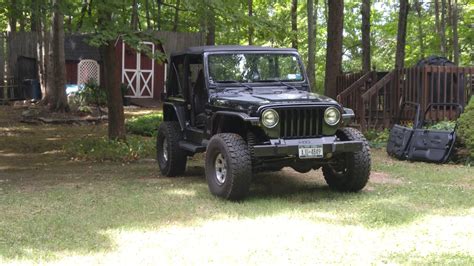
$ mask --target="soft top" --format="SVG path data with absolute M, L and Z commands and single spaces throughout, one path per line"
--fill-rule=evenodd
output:
M 202 54 L 206 52 L 224 52 L 255 51 L 282 52 L 296 52 L 297 50 L 293 48 L 276 48 L 272 47 L 252 46 L 227 45 L 218 45 L 216 46 L 200 46 L 190 47 L 183 51 L 182 52 L 174 53 L 170 56 L 174 56 L 188 54 Z

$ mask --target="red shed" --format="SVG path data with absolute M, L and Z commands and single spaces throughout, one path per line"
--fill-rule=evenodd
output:
M 115 77 L 128 86 L 127 97 L 141 99 L 145 98 L 159 100 L 161 92 L 163 91 L 165 78 L 165 69 L 164 64 L 152 59 L 146 55 L 135 50 L 120 40 L 116 42 L 116 62 Z M 87 36 L 83 35 L 68 35 L 65 40 L 66 76 L 67 84 L 75 84 L 82 83 L 90 78 L 94 78 L 101 84 L 103 80 L 103 66 L 101 62 L 98 48 L 89 45 L 86 40 Z M 150 42 L 144 42 L 144 44 L 149 46 L 154 53 L 163 51 L 162 45 Z

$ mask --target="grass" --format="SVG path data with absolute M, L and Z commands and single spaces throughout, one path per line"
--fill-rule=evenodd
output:
M 153 113 L 136 116 L 126 120 L 126 129 L 128 133 L 133 134 L 145 136 L 156 136 L 159 125 L 163 119 L 163 112 L 155 112 Z
M 233 203 L 220 200 L 210 195 L 203 174 L 202 155 L 190 160 L 185 176 L 174 178 L 161 177 L 155 162 L 148 160 L 139 160 L 135 163 L 71 161 L 62 149 L 68 143 L 84 136 L 97 137 L 107 132 L 105 126 L 55 127 L 24 125 L 13 122 L 5 115 L 12 110 L 0 109 L 0 226 L 0 263 L 23 264 L 158 264 L 162 265 L 189 264 L 239 265 L 246 264 L 449 264 L 470 265 L 474 264 L 474 192 L 474 169 L 464 166 L 401 162 L 388 158 L 383 150 L 373 150 L 373 171 L 369 185 L 360 193 L 352 194 L 331 192 L 327 187 L 319 171 L 304 175 L 288 169 L 279 172 L 256 175 L 249 199 L 241 203 Z

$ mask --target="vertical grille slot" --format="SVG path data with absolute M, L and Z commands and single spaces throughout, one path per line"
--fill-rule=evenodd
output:
M 322 122 L 322 118 L 323 108 L 290 108 L 286 109 L 279 109 L 278 111 L 280 118 L 280 136 L 283 138 L 305 138 L 316 137 L 321 136 Z

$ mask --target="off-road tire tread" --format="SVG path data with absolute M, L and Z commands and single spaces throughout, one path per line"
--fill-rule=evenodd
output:
M 248 194 L 252 178 L 252 168 L 251 155 L 246 142 L 240 135 L 232 133 L 220 133 L 212 137 L 209 143 L 208 148 L 218 144 L 220 139 L 225 144 L 226 156 L 228 159 L 227 169 L 228 178 L 230 183 L 222 193 L 217 194 L 211 190 L 215 195 L 226 199 L 236 201 L 241 200 L 247 196 Z M 211 160 L 209 152 L 206 155 L 206 177 L 210 183 L 209 178 L 213 178 L 213 174 L 208 171 L 212 171 L 209 160 Z
M 357 192 L 364 188 L 368 181 L 371 169 L 371 163 L 370 148 L 368 142 L 362 133 L 356 129 L 347 127 L 338 130 L 337 134 L 340 139 L 348 141 L 358 140 L 363 142 L 363 146 L 361 151 L 350 154 L 349 166 L 350 170 L 347 174 L 344 179 L 339 178 L 335 176 L 333 170 L 329 167 L 323 166 L 322 169 L 325 179 L 330 188 L 342 192 Z
M 186 171 L 187 156 L 186 151 L 179 147 L 179 141 L 183 139 L 183 135 L 180 126 L 178 122 L 170 121 L 166 121 L 161 123 L 158 129 L 157 144 L 157 160 L 159 165 L 158 150 L 158 143 L 160 134 L 164 134 L 166 139 L 169 141 L 168 145 L 170 149 L 169 151 L 168 160 L 169 167 L 161 170 L 162 174 L 168 177 L 173 177 L 181 175 Z

